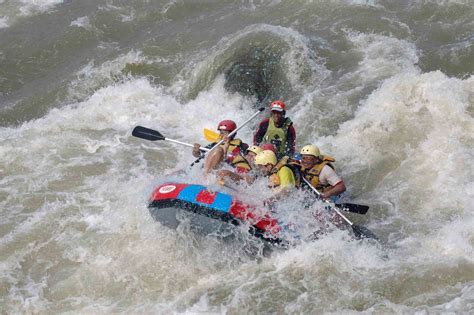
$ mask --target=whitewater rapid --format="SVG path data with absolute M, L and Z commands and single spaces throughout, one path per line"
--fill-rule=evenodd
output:
M 303 9 L 295 11 L 289 4 L 271 1 L 264 4 L 242 5 L 238 14 L 250 20 L 239 21 L 223 3 L 210 12 L 230 25 L 192 30 L 181 37 L 173 37 L 175 29 L 163 24 L 162 33 L 170 32 L 174 41 L 146 35 L 152 19 L 202 26 L 206 13 L 186 3 L 167 3 L 149 14 L 149 7 L 131 9 L 110 3 L 100 8 L 102 15 L 116 17 L 122 24 L 142 28 L 135 47 L 131 35 L 124 41 L 117 36 L 106 42 L 99 15 L 81 11 L 67 19 L 65 41 L 90 31 L 103 36 L 95 54 L 77 66 L 46 73 L 40 84 L 27 82 L 36 92 L 3 92 L 0 136 L 0 313 L 229 313 L 472 313 L 474 308 L 474 221 L 473 217 L 474 79 L 472 75 L 450 75 L 448 70 L 427 69 L 427 62 L 416 39 L 419 24 L 396 17 L 388 3 L 341 2 L 324 5 L 307 3 Z M 194 160 L 189 148 L 164 141 L 152 142 L 130 136 L 137 124 L 160 131 L 164 136 L 189 143 L 205 143 L 203 128 L 215 129 L 218 121 L 230 118 L 241 124 L 258 108 L 258 97 L 248 90 L 285 99 L 297 132 L 297 148 L 310 143 L 319 145 L 323 153 L 336 157 L 336 166 L 348 188 L 346 200 L 371 206 L 367 215 L 346 214 L 354 223 L 367 227 L 381 238 L 381 243 L 352 239 L 347 231 L 334 230 L 323 238 L 265 257 L 251 257 L 231 250 L 216 238 L 194 234 L 186 223 L 176 230 L 167 229 L 150 217 L 146 204 L 152 189 L 172 172 L 185 168 Z M 24 1 L 28 14 L 0 14 L 0 32 L 16 30 L 24 19 L 51 19 L 68 4 L 52 0 L 40 7 Z M 253 66 L 272 76 L 242 87 L 238 84 L 262 76 L 244 73 Z M 353 24 L 343 29 L 340 25 L 348 17 L 382 30 L 375 33 Z M 257 119 L 237 133 L 244 141 L 251 142 Z M 334 23 L 322 18 L 312 25 L 313 15 L 322 11 L 334 19 Z M 288 212 L 298 213 L 302 208 L 288 203 Z M 376 21 L 379 13 L 386 24 L 363 18 L 367 14 Z M 280 12 L 286 12 L 288 24 L 271 21 L 284 21 Z M 55 88 L 42 90 L 42 84 L 54 84 Z M 260 88 L 271 81 L 276 88 Z M 203 36 L 195 47 L 193 37 Z M 274 19 L 264 21 L 265 13 Z M 190 174 L 199 176 L 197 167 Z

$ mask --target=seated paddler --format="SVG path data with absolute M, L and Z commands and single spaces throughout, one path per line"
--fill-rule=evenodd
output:
M 278 152 L 276 146 L 270 143 L 266 143 L 261 145 L 262 150 L 269 150 L 275 153 L 275 154 L 277 158 L 277 163 L 272 170 L 272 172 L 277 172 L 283 166 L 287 166 L 291 168 L 292 169 L 295 176 L 297 188 L 300 184 L 299 168 L 299 164 L 297 162 L 295 165 L 295 161 L 288 156 L 286 155 L 282 156 L 279 158 Z
M 235 183 L 245 182 L 248 184 L 252 184 L 256 177 L 256 173 L 254 161 L 257 154 L 263 151 L 259 146 L 252 145 L 248 148 L 244 157 L 251 168 L 250 172 L 240 172 L 237 170 L 230 170 L 224 169 L 220 170 L 217 174 L 218 182 L 219 184 L 224 185 L 229 180 Z
M 337 174 L 334 165 L 335 159 L 327 155 L 322 155 L 319 148 L 314 145 L 306 145 L 301 149 L 300 174 L 315 188 L 321 193 L 321 197 L 325 199 L 330 199 L 335 202 L 346 189 L 343 179 Z
M 278 164 L 277 158 L 274 152 L 270 150 L 264 150 L 255 156 L 255 164 L 258 170 L 261 175 L 268 178 L 268 186 L 273 190 L 273 196 L 264 203 L 269 204 L 288 195 L 291 191 L 297 187 L 297 183 L 295 173 L 290 165 L 282 165 L 277 169 L 274 167 Z
M 223 161 L 233 167 L 237 173 L 247 173 L 251 168 L 249 164 L 243 155 L 244 155 L 248 147 L 248 145 L 242 142 L 243 141 L 235 137 L 236 133 L 229 137 L 227 136 L 237 128 L 237 126 L 235 122 L 231 120 L 223 120 L 218 125 L 217 130 L 219 131 L 220 139 L 224 139 L 224 142 L 207 154 L 204 165 L 204 173 L 208 174 L 213 170 L 219 168 Z M 201 157 L 203 153 L 199 150 L 200 144 L 195 143 L 192 152 L 193 156 L 197 157 Z M 214 142 L 206 146 L 206 148 L 211 148 L 213 147 L 218 143 Z

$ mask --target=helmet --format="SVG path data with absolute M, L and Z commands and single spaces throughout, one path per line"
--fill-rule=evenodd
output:
M 258 154 L 264 150 L 260 147 L 255 145 L 252 146 L 250 146 L 247 150 L 247 152 L 252 152 L 256 154 Z
M 286 108 L 286 105 L 280 100 L 275 100 L 277 101 L 273 101 L 270 105 L 270 110 L 273 111 L 285 112 Z
M 303 147 L 300 152 L 302 156 L 303 155 L 310 155 L 314 156 L 318 158 L 320 157 L 320 151 L 318 147 L 314 145 L 307 145 Z
M 271 143 L 266 143 L 262 145 L 261 144 L 261 149 L 264 150 L 268 150 L 273 151 L 276 155 L 277 150 L 275 146 Z
M 269 150 L 265 150 L 257 154 L 256 158 L 255 156 L 255 162 L 253 162 L 257 165 L 265 165 L 269 164 L 276 165 L 277 163 L 277 159 L 275 153 Z
M 235 130 L 237 127 L 235 122 L 231 120 L 224 120 L 219 123 L 217 128 L 218 130 L 222 130 L 231 132 Z

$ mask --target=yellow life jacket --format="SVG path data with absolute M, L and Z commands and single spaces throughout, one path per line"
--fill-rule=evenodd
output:
M 249 171 L 251 168 L 249 164 L 246 159 L 242 156 L 242 148 L 243 144 L 241 140 L 239 139 L 234 139 L 230 141 L 229 146 L 226 153 L 225 154 L 225 162 L 232 166 L 232 167 L 237 168 L 243 169 Z M 224 149 L 224 144 L 219 145 Z
M 268 127 L 266 132 L 263 138 L 263 143 L 270 143 L 274 144 L 277 150 L 277 155 L 283 155 L 286 153 L 286 149 L 287 141 L 286 137 L 288 129 L 292 122 L 289 117 L 285 117 L 283 124 L 281 128 L 276 127 L 274 121 L 270 116 Z
M 278 173 L 282 167 L 288 167 L 291 171 L 292 172 L 295 179 L 295 187 L 299 187 L 301 181 L 299 172 L 291 162 L 290 164 L 290 158 L 287 156 L 285 156 L 272 168 L 270 177 L 269 178 L 269 186 L 273 188 L 276 187 L 280 186 L 280 179 Z
M 314 165 L 311 169 L 301 169 L 302 174 L 311 184 L 311 185 L 319 191 L 323 191 L 326 188 L 331 186 L 330 184 L 322 185 L 319 180 L 319 176 L 323 168 L 327 165 L 333 169 L 335 170 L 335 166 L 331 163 L 335 162 L 335 159 L 330 156 L 323 155 L 322 162 L 319 164 Z
M 283 156 L 274 167 L 273 167 L 271 172 L 273 173 L 277 172 L 280 168 L 287 164 L 289 160 L 289 157 L 287 156 Z

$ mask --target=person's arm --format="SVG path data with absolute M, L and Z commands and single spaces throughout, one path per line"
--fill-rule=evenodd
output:
M 194 146 L 192 150 L 192 155 L 195 157 L 202 157 L 204 154 L 204 152 L 200 150 L 200 144 L 196 143 L 194 143 Z M 216 143 L 214 141 L 214 143 L 207 144 L 205 148 L 211 149 Z
M 249 173 L 245 171 L 238 172 L 238 169 L 235 173 L 229 170 L 220 170 L 217 175 L 218 183 L 224 186 L 226 182 L 226 178 L 228 178 L 234 182 L 237 183 L 244 181 L 248 184 L 252 184 L 254 181 L 254 177 L 249 175 Z
M 227 178 L 231 179 L 234 182 L 238 182 L 245 179 L 244 178 L 244 177 L 229 170 L 220 170 L 217 175 L 218 181 L 219 184 L 224 185 L 226 181 L 224 180 Z
M 268 118 L 264 120 L 259 124 L 259 125 L 256 132 L 255 131 L 253 142 L 254 145 L 260 145 L 267 130 L 268 128 L 269 120 Z
M 286 154 L 291 157 L 293 157 L 295 153 L 296 139 L 296 132 L 294 128 L 293 124 L 291 124 L 288 129 L 287 133 L 286 142 L 287 140 L 286 147 Z
M 326 165 L 321 171 L 320 176 L 320 180 L 323 184 L 327 183 L 332 186 L 327 188 L 320 195 L 325 199 L 329 198 L 332 196 L 338 195 L 342 193 L 347 189 L 344 183 L 342 178 L 330 167 Z
M 225 160 L 228 153 L 228 151 L 230 144 L 231 138 L 225 137 L 224 140 L 223 146 L 224 156 L 224 160 Z
M 331 197 L 332 196 L 336 196 L 346 191 L 346 187 L 343 181 L 341 181 L 334 186 L 332 186 L 324 191 L 321 195 L 322 198 L 327 199 Z

